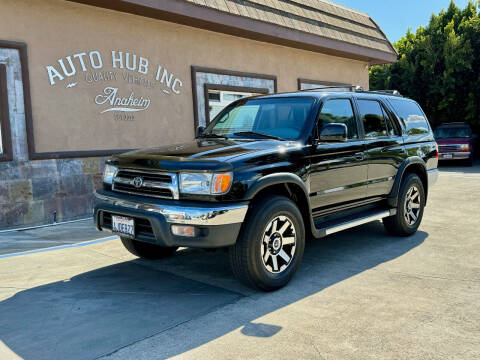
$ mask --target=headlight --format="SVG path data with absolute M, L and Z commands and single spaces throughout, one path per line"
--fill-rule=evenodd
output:
M 116 167 L 108 164 L 105 165 L 105 166 L 103 178 L 103 182 L 108 184 L 112 184 L 113 179 L 116 174 L 118 170 Z
M 232 173 L 220 173 L 216 174 L 212 173 L 180 173 L 180 192 L 183 193 L 193 194 L 216 195 L 223 194 L 229 191 L 233 177 Z
M 461 150 L 468 150 L 470 149 L 470 145 L 468 144 L 461 144 L 460 147 Z

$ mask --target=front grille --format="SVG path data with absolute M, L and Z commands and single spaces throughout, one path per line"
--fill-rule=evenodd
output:
M 115 191 L 142 196 L 172 199 L 178 199 L 178 194 L 177 175 L 170 173 L 163 173 L 149 172 L 127 169 L 120 169 L 114 177 L 112 185 L 112 190 Z
M 164 197 L 168 198 L 172 198 L 172 194 L 171 190 L 162 188 L 151 188 L 143 187 L 139 189 L 132 185 L 128 184 L 126 184 L 116 183 L 114 187 L 114 191 L 125 192 L 137 194 L 142 195 L 148 195 Z
M 153 229 L 149 220 L 141 218 L 134 217 L 135 231 L 135 237 L 142 238 L 150 239 L 151 238 L 155 238 L 154 234 Z M 100 227 L 103 229 L 112 230 L 112 214 L 104 211 L 102 211 L 100 215 Z M 124 215 L 119 215 L 122 216 Z
M 454 145 L 439 145 L 439 152 L 443 152 L 456 151 L 460 150 L 460 145 L 452 144 Z
M 119 170 L 116 176 L 119 177 L 132 180 L 137 176 L 141 176 L 144 180 L 160 182 L 165 183 L 172 183 L 172 180 L 171 175 L 163 173 L 153 173 L 139 172 L 128 170 Z

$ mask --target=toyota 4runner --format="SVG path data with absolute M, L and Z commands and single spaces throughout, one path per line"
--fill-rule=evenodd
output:
M 228 247 L 231 266 L 236 277 L 249 286 L 266 291 L 278 289 L 288 283 L 300 265 L 307 235 L 318 238 L 371 221 L 382 220 L 387 232 L 397 236 L 411 236 L 420 226 L 429 189 L 437 178 L 438 149 L 426 116 L 417 103 L 395 93 L 362 91 L 336 92 L 332 88 L 244 98 L 230 104 L 205 128 L 199 128 L 196 139 L 188 143 L 135 151 L 112 157 L 105 166 L 103 188 L 95 193 L 94 217 L 97 228 L 118 234 L 127 250 L 140 257 L 158 259 L 173 255 L 178 247 L 216 248 Z

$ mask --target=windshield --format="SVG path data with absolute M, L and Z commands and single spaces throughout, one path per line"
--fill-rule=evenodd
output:
M 304 97 L 292 97 L 288 98 L 272 98 L 244 100 L 228 106 L 221 112 L 205 130 L 202 136 L 219 136 L 231 138 L 276 138 L 294 140 L 298 139 L 306 123 L 314 102 L 314 98 Z
M 468 138 L 471 136 L 471 132 L 469 128 L 465 127 L 440 127 L 435 130 L 434 134 L 436 139 L 445 138 Z

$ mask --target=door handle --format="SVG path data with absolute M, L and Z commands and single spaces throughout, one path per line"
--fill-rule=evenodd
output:
M 357 152 L 359 153 L 355 153 L 355 159 L 359 161 L 364 160 L 364 153 L 362 152 Z

